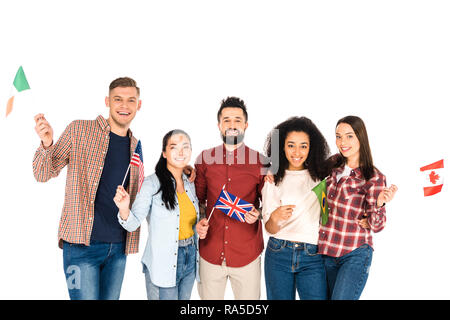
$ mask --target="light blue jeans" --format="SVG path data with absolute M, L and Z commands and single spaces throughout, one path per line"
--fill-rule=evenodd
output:
M 71 300 L 115 300 L 119 299 L 126 265 L 125 243 L 108 243 L 93 241 L 87 246 L 80 244 L 63 243 L 63 258 L 64 268 L 69 294 Z
M 329 292 L 330 299 L 335 300 L 358 300 L 361 295 L 367 281 L 372 259 L 373 248 L 366 244 L 341 257 L 336 258 L 328 256 L 324 256 L 325 267 L 326 269 Z
M 323 300 L 327 299 L 327 288 L 326 275 L 322 255 L 318 254 L 318 249 L 317 245 L 305 243 L 297 243 L 270 237 L 267 246 L 264 265 L 267 297 L 268 300 L 295 300 L 295 292 L 297 291 L 301 300 Z
M 177 256 L 176 286 L 167 288 L 159 287 L 152 283 L 148 269 L 144 266 L 144 270 L 146 283 L 147 295 L 148 300 L 189 300 L 191 295 L 196 275 L 196 248 L 194 242 L 186 246 L 179 246 Z

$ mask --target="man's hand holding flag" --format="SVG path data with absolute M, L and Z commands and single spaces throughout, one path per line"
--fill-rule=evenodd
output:
M 218 209 L 228 216 L 240 222 L 245 222 L 249 224 L 252 224 L 258 221 L 260 213 L 252 204 L 232 194 L 226 190 L 224 185 L 219 196 L 208 217 L 208 219 L 205 218 L 199 221 L 196 226 L 196 230 L 198 234 L 200 239 L 206 238 L 209 226 L 209 222 L 215 209 Z

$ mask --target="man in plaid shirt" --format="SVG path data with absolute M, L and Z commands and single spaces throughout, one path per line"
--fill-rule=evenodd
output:
M 105 98 L 105 103 L 109 110 L 109 117 L 106 119 L 100 115 L 94 120 L 76 120 L 69 124 L 57 142 L 53 144 L 53 129 L 42 114 L 35 115 L 36 131 L 42 142 L 34 155 L 33 166 L 34 176 L 38 182 L 45 182 L 58 175 L 64 167 L 68 165 L 64 206 L 62 212 L 58 234 L 59 246 L 63 249 L 64 267 L 70 299 L 119 299 L 123 279 L 127 254 L 138 252 L 139 230 L 128 234 L 119 224 L 116 217 L 118 210 L 113 201 L 116 188 L 121 184 L 130 162 L 130 158 L 137 145 L 137 140 L 129 129 L 130 125 L 141 105 L 139 97 L 139 89 L 133 79 L 125 77 L 114 80 L 109 86 L 109 96 Z M 138 186 L 138 168 L 132 165 L 124 185 L 130 195 L 132 204 L 136 195 Z

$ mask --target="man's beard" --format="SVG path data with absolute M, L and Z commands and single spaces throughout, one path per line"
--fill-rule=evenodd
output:
M 223 142 L 228 145 L 236 145 L 240 143 L 244 140 L 245 133 L 243 132 L 241 133 L 240 131 L 238 135 L 226 135 L 226 133 L 229 131 L 233 131 L 233 129 L 229 129 L 225 131 L 225 134 L 225 135 L 221 134 Z

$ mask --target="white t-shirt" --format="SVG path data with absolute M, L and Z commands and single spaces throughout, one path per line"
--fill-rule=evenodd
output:
M 278 186 L 273 183 L 266 182 L 262 190 L 262 212 L 264 224 L 269 220 L 271 213 L 281 205 L 295 205 L 291 218 L 282 222 L 280 231 L 274 235 L 266 231 L 270 235 L 278 239 L 316 244 L 318 244 L 320 211 L 320 206 L 316 195 L 312 190 L 319 182 L 312 179 L 308 171 L 309 170 L 293 171 L 286 170 L 285 176 Z
M 351 172 L 353 169 L 346 165 L 345 164 L 344 171 L 336 176 L 337 182 L 339 182 L 342 177 L 345 177 L 350 176 Z

